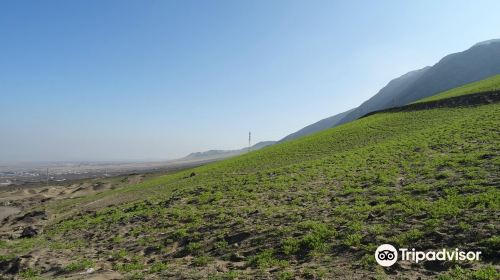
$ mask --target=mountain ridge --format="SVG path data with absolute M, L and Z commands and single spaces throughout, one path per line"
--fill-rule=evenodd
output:
M 282 142 L 294 139 L 355 120 L 372 112 L 384 110 L 388 108 L 401 106 L 439 93 L 454 88 L 490 77 L 500 73 L 500 39 L 492 39 L 476 43 L 471 47 L 461 52 L 453 53 L 445 56 L 432 66 L 426 66 L 420 69 L 410 71 L 390 81 L 372 97 L 362 103 L 357 107 L 321 120 L 305 127 L 282 138 L 277 142 Z
M 410 72 L 390 82 L 376 94 L 371 98 L 363 103 L 352 112 L 346 116 L 335 125 L 339 125 L 351 121 L 371 112 L 397 106 L 401 106 L 436 94 L 444 91 L 487 78 L 500 73 L 500 40 L 494 39 L 479 43 L 464 51 L 450 54 L 444 57 L 431 67 L 426 67 L 416 71 L 420 72 Z M 386 92 L 392 83 L 402 78 L 411 73 L 420 75 L 413 75 L 413 79 L 406 80 L 402 87 L 390 92 L 390 94 Z M 385 95 L 391 95 L 390 99 L 384 98 Z
M 250 147 L 233 150 L 220 150 L 214 149 L 202 152 L 193 152 L 179 160 L 196 160 L 217 159 L 221 159 L 242 154 L 249 151 L 253 151 L 261 149 L 272 144 L 276 143 L 276 141 L 262 141 L 255 144 Z
M 315 132 L 323 130 L 332 127 L 346 115 L 354 110 L 355 109 L 351 109 L 346 111 L 332 116 L 321 120 L 317 122 L 307 126 L 297 131 L 286 136 L 277 142 L 280 142 L 292 140 L 297 138 L 315 133 Z

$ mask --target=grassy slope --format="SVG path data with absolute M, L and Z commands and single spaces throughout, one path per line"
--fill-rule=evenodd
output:
M 162 177 L 128 188 L 51 206 L 53 212 L 65 212 L 76 205 L 82 207 L 97 199 L 99 205 L 118 204 L 111 207 L 97 207 L 97 212 L 79 213 L 49 226 L 41 237 L 33 240 L 9 241 L 2 245 L 4 252 L 17 255 L 37 249 L 56 265 L 58 259 L 72 258 L 74 262 L 70 268 L 82 268 L 92 263 L 97 267 L 109 267 L 128 275 L 195 278 L 218 277 L 230 278 L 246 276 L 250 278 L 327 277 L 386 275 L 416 275 L 424 277 L 435 272 L 432 267 L 403 265 L 385 271 L 374 263 L 373 252 L 379 244 L 386 243 L 423 249 L 454 247 L 480 249 L 485 257 L 477 272 L 465 272 L 457 268 L 450 273 L 490 276 L 496 274 L 495 269 L 484 265 L 498 257 L 500 242 L 498 237 L 500 206 L 498 140 L 500 117 L 498 103 L 476 107 L 435 109 L 423 111 L 378 114 L 322 132 L 217 163 Z M 126 197 L 125 203 L 114 201 L 116 197 Z
M 439 94 L 422 99 L 414 103 L 432 101 L 454 97 L 468 94 L 484 92 L 498 90 L 500 90 L 500 75 L 496 75 L 486 79 L 449 90 Z

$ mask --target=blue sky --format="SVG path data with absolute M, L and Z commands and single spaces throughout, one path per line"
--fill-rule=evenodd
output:
M 241 148 L 246 145 L 248 130 L 252 130 L 254 141 L 277 140 L 315 121 L 355 107 L 374 94 L 390 80 L 409 71 L 433 64 L 447 54 L 467 49 L 477 42 L 500 37 L 499 1 L 225 1 L 106 1 L 102 0 L 52 1 L 5 0 L 0 2 L 0 161 L 93 160 L 158 160 L 180 157 L 194 151 Z

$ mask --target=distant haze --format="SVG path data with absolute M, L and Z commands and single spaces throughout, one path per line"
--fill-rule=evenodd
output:
M 287 135 L 317 121 L 358 106 L 376 93 L 392 79 L 410 71 L 432 65 L 447 54 L 465 50 L 478 42 L 500 37 L 499 1 L 380 1 L 376 2 L 340 1 L 145 1 L 33 1 L 0 1 L 0 162 L 37 161 L 162 160 L 183 157 L 191 153 L 215 149 L 226 150 L 240 149 L 248 145 L 248 130 L 252 131 L 253 142 L 281 139 Z

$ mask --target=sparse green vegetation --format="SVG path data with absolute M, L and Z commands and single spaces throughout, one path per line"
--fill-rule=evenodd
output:
M 280 280 L 289 280 L 294 279 L 294 273 L 290 271 L 282 271 L 277 274 L 277 278 Z
M 28 268 L 19 272 L 18 276 L 22 279 L 31 280 L 41 279 L 39 275 L 40 275 L 40 272 L 37 270 L 32 268 Z
M 123 272 L 130 272 L 144 269 L 144 265 L 141 263 L 136 262 L 132 262 L 130 263 L 123 263 L 115 264 L 113 267 L 115 270 Z
M 193 263 L 194 265 L 199 267 L 207 265 L 212 259 L 211 257 L 207 256 L 198 256 L 194 258 Z
M 289 263 L 285 260 L 281 260 L 277 258 L 274 252 L 274 250 L 268 249 L 265 250 L 257 254 L 253 257 L 250 259 L 249 263 L 254 266 L 260 268 L 268 268 L 276 266 L 282 267 L 286 267 Z
M 436 95 L 417 101 L 418 102 L 423 102 L 432 101 L 454 97 L 469 94 L 490 91 L 500 90 L 500 75 L 496 75 L 487 79 L 472 83 L 456 88 L 452 89 Z
M 65 267 L 65 271 L 70 272 L 84 270 L 90 268 L 91 268 L 94 266 L 94 262 L 90 260 L 86 260 L 86 259 L 84 260 L 76 261 L 71 263 Z
M 150 269 L 150 272 L 154 273 L 163 272 L 161 271 L 166 271 L 168 269 L 168 265 L 162 262 L 157 262 L 153 264 Z
M 492 266 L 486 266 L 480 269 L 476 270 L 467 269 L 463 269 L 457 266 L 452 270 L 448 273 L 439 275 L 438 279 L 441 280 L 496 280 L 499 276 L 499 272 Z

